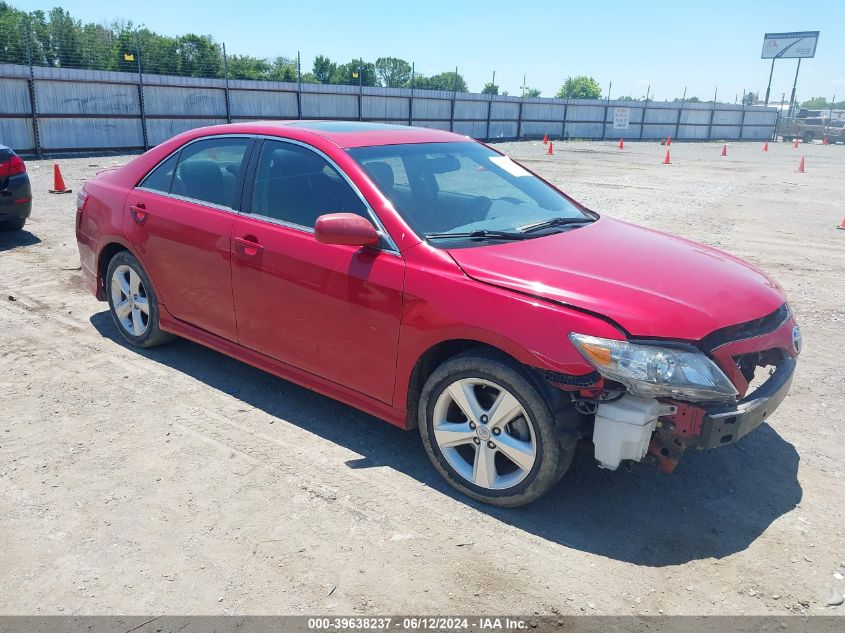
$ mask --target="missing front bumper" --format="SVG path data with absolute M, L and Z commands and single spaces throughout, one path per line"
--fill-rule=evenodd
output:
M 747 397 L 734 404 L 711 409 L 706 412 L 701 423 L 701 432 L 694 446 L 698 448 L 714 448 L 737 441 L 765 421 L 784 399 L 790 388 L 796 365 L 796 360 L 788 356 L 777 367 L 769 379 Z

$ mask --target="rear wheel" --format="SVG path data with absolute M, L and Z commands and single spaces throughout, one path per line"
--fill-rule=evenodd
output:
M 530 503 L 551 489 L 567 470 L 574 454 L 574 448 L 564 449 L 560 442 L 554 418 L 547 404 L 524 369 L 503 355 L 480 352 L 467 352 L 449 360 L 435 370 L 423 388 L 419 410 L 419 427 L 426 450 L 436 469 L 454 488 L 479 501 L 503 507 L 513 507 Z
M 173 336 L 160 330 L 158 304 L 152 285 L 145 271 L 136 258 L 127 251 L 121 251 L 114 256 L 108 266 L 106 280 L 108 301 L 113 319 L 121 336 L 132 345 L 145 348 L 159 345 L 168 342 Z
M 23 229 L 26 223 L 26 217 L 19 217 L 17 218 L 9 219 L 4 222 L 0 222 L 0 230 L 5 231 L 18 231 Z
M 809 143 L 813 141 L 814 139 L 814 133 L 812 132 L 805 132 L 805 133 L 802 138 L 803 142 L 805 143 Z

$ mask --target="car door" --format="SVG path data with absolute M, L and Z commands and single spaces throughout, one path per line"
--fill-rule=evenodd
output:
M 371 248 L 317 243 L 313 230 L 317 216 L 332 212 L 352 212 L 377 221 L 356 189 L 323 155 L 298 143 L 267 139 L 258 150 L 244 196 L 244 210 L 234 223 L 232 246 L 232 276 L 239 344 L 388 403 L 392 400 L 402 301 L 404 261 L 385 239 L 385 248 Z
M 186 145 L 157 166 L 129 195 L 125 203 L 125 230 L 154 283 L 161 302 L 173 317 L 235 342 L 237 333 L 232 293 L 230 239 L 242 191 L 242 172 L 247 164 L 248 150 L 253 142 L 250 137 L 221 137 L 197 140 Z

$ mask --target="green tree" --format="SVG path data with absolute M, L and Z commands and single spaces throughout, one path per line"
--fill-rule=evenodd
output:
M 830 108 L 831 105 L 825 97 L 812 97 L 812 98 L 801 103 L 801 107 L 809 109 L 823 109 Z
M 458 92 L 468 92 L 468 87 L 463 77 L 453 71 L 436 74 L 430 77 L 418 76 L 415 81 L 415 87 L 432 90 L 451 91 L 457 89 Z
M 365 86 L 376 86 L 376 73 L 374 64 L 358 59 L 354 59 L 345 64 L 338 65 L 332 75 L 331 83 L 346 85 L 356 85 L 360 83 Z
M 560 98 L 589 99 L 597 99 L 601 98 L 601 89 L 597 81 L 591 77 L 583 76 L 578 76 L 574 77 L 568 77 L 559 91 L 556 96 Z
M 270 75 L 272 67 L 270 63 L 265 59 L 260 58 L 247 55 L 230 55 L 227 61 L 229 77 L 235 79 L 258 80 L 267 79 Z
M 337 69 L 337 65 L 327 57 L 318 54 L 313 63 L 313 75 L 318 83 L 329 84 Z
M 81 51 L 79 41 L 79 32 L 82 26 L 73 19 L 67 11 L 58 7 L 50 9 L 48 22 L 49 46 L 55 63 L 62 67 L 85 68 L 81 61 Z
M 759 101 L 758 94 L 753 92 L 746 92 L 743 98 L 743 105 L 754 105 L 760 102 Z
M 480 94 L 484 94 L 499 95 L 499 86 L 491 82 L 486 82 Z
M 526 87 L 525 91 L 524 96 L 529 97 L 539 97 L 541 94 L 541 90 L 534 88 Z
M 375 72 L 380 85 L 385 87 L 398 88 L 405 87 L 409 85 L 412 69 L 411 65 L 404 60 L 393 57 L 385 57 L 376 59 L 375 66 Z
M 268 78 L 275 81 L 288 82 L 298 82 L 298 71 L 296 59 L 280 56 L 275 58 L 272 63 Z
M 0 63 L 27 64 L 27 29 L 30 20 L 27 14 L 12 7 L 4 2 L 0 2 Z
M 211 37 L 192 34 L 187 34 L 179 37 L 177 42 L 178 72 L 182 75 L 196 77 L 217 77 L 222 76 L 222 49 Z

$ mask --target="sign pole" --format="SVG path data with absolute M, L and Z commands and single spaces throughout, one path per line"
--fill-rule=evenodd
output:
M 789 116 L 791 117 L 793 114 L 795 103 L 795 96 L 798 76 L 799 74 L 802 58 L 799 58 L 797 66 L 793 85 L 792 90 L 790 102 Z
M 766 93 L 765 100 L 765 106 L 768 106 L 770 95 L 771 84 L 773 75 L 773 71 L 775 63 L 776 58 L 773 58 L 772 61 L 770 72 Z

